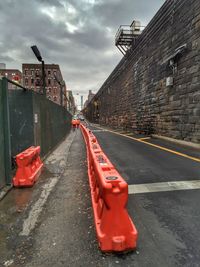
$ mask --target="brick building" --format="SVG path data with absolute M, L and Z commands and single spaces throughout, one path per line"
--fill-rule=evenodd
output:
M 60 68 L 58 64 L 45 64 L 45 74 L 46 92 L 47 98 L 58 104 L 59 104 L 61 103 L 60 96 L 61 85 L 62 86 L 63 96 L 63 104 L 66 108 L 67 103 L 66 86 L 64 81 L 63 80 L 62 74 Z M 22 66 L 23 82 L 23 86 L 36 92 L 42 93 L 43 91 L 42 72 L 42 68 L 41 64 L 27 64 L 25 62 Z
M 162 7 L 144 30 L 134 41 L 122 59 L 87 106 L 84 111 L 87 118 L 92 121 L 97 121 L 103 124 L 109 125 L 115 128 L 123 128 L 138 133 L 155 134 L 196 143 L 200 143 L 200 0 L 166 0 Z
M 67 90 L 67 107 L 68 111 L 72 114 L 75 114 L 76 110 L 75 100 L 74 99 L 73 94 L 71 90 Z
M 10 80 L 19 84 L 22 84 L 22 74 L 20 70 L 16 69 L 8 69 L 4 68 L 6 69 L 0 69 L 0 77 L 5 77 Z M 7 89 L 16 89 L 16 85 L 9 83 L 9 88 Z

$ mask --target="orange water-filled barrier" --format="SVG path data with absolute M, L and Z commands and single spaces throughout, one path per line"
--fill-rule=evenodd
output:
M 38 146 L 36 147 L 32 146 L 24 151 L 17 155 L 16 158 L 17 169 L 15 177 L 13 179 L 13 185 L 16 187 L 28 187 L 33 186 L 33 185 L 37 180 L 40 175 L 42 170 L 43 164 L 40 158 L 40 147 Z
M 91 192 L 91 196 L 94 215 L 95 226 L 100 249 L 105 252 L 113 251 L 118 252 L 135 249 L 138 235 L 137 231 L 127 211 L 126 206 L 128 198 L 128 185 L 114 167 L 102 150 L 95 137 L 91 131 L 81 124 L 81 128 L 87 147 L 88 171 L 89 180 Z

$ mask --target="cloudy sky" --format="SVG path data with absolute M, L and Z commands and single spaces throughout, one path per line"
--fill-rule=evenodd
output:
M 37 63 L 29 46 L 36 44 L 39 48 L 46 63 L 52 63 L 59 64 L 68 88 L 73 91 L 76 98 L 77 104 L 80 104 L 80 95 L 83 95 L 85 101 L 89 89 L 96 93 L 100 87 L 122 57 L 122 55 L 114 45 L 114 36 L 120 24 L 129 24 L 134 20 L 140 20 L 142 25 L 146 25 L 154 15 L 164 2 L 164 0 L 154 0 L 150 1 L 144 0 L 53 0 L 0 0 L 0 62 L 5 62 L 8 68 L 17 68 L 21 70 L 21 63 Z

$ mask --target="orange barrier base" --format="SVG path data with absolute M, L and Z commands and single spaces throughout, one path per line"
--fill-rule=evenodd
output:
M 43 166 L 43 163 L 42 163 L 39 168 L 35 170 L 32 174 L 32 175 L 27 178 L 23 178 L 25 177 L 27 172 L 31 172 L 27 169 L 27 171 L 26 169 L 23 175 L 20 170 L 20 172 L 18 172 L 17 170 L 16 175 L 13 179 L 13 186 L 16 187 L 32 187 L 34 184 L 38 179 L 41 174 Z
M 44 164 L 42 162 L 40 158 L 40 148 L 39 146 L 37 147 L 31 147 L 22 152 L 16 156 L 17 169 L 15 177 L 13 179 L 13 185 L 16 187 L 31 187 L 38 179 L 41 173 Z

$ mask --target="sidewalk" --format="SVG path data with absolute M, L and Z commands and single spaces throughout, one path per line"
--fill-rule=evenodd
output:
M 22 266 L 32 267 L 71 266 L 133 266 L 133 257 L 137 256 L 135 252 L 124 255 L 103 254 L 99 251 L 95 234 L 88 181 L 85 144 L 82 137 L 79 129 L 74 132 L 71 132 L 66 139 L 46 160 L 46 168 L 39 181 L 33 188 L 25 189 L 13 189 L 0 204 L 1 213 L 0 220 L 1 233 L 0 236 L 0 266 L 9 266 L 13 267 Z M 123 261 L 127 257 L 128 263 Z

